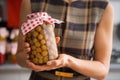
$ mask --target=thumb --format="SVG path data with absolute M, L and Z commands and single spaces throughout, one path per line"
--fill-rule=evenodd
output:
M 60 39 L 60 37 L 56 37 L 56 43 L 59 43 Z

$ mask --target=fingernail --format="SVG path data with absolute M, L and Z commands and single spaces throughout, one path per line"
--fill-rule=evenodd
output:
M 52 64 L 49 60 L 49 62 L 47 62 L 47 65 L 51 65 Z

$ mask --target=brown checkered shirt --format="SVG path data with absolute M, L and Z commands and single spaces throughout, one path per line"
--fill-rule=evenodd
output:
M 60 36 L 61 38 L 58 48 L 60 53 L 65 53 L 73 56 L 77 58 L 91 60 L 92 57 L 94 57 L 94 40 L 97 27 L 100 21 L 106 7 L 108 3 L 108 1 L 106 0 L 78 0 L 74 2 L 70 3 L 67 3 L 63 0 L 31 0 L 32 4 L 32 12 L 36 12 L 40 11 L 47 12 L 48 14 L 54 18 L 61 20 L 65 21 L 64 22 L 63 24 L 56 24 L 55 28 L 55 32 L 56 36 Z M 31 75 L 31 79 L 29 80 L 34 80 Z M 52 80 L 50 79 L 43 79 L 46 80 Z M 62 79 L 57 79 L 60 80 L 64 80 Z M 38 79 L 36 80 L 40 80 L 42 79 Z M 81 80 L 83 79 L 79 79 L 77 80 Z M 73 80 L 75 80 L 74 78 Z

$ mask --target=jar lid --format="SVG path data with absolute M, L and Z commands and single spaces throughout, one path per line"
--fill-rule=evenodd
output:
M 50 16 L 45 12 L 36 12 L 38 13 L 34 13 L 27 15 L 27 21 L 22 24 L 21 28 L 23 35 L 24 35 L 39 25 L 43 24 L 43 21 L 45 21 L 51 24 L 57 23 L 58 24 L 62 23 L 63 21 L 58 20 L 53 18 Z

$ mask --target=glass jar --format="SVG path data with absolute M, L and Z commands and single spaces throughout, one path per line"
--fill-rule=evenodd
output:
M 58 57 L 58 53 L 56 43 L 54 34 L 53 29 L 53 25 L 49 24 L 45 22 L 43 24 L 38 26 L 34 29 L 28 33 L 26 35 L 26 40 L 30 45 L 31 48 L 31 52 L 29 52 L 29 57 L 30 61 L 36 64 L 42 64 L 47 63 L 47 61 L 55 59 Z
M 55 38 L 54 29 L 55 25 L 54 27 L 54 23 L 59 23 L 63 22 L 55 19 L 54 19 L 47 15 L 47 13 L 43 12 L 39 12 L 41 13 L 37 13 L 29 14 L 31 15 L 27 16 L 28 20 L 25 24 L 24 22 L 22 26 L 22 31 L 23 33 L 26 37 L 26 41 L 30 44 L 31 50 L 28 54 L 29 54 L 29 60 L 35 64 L 39 65 L 44 64 L 45 64 L 49 61 L 52 60 L 57 59 L 58 55 L 58 52 Z

